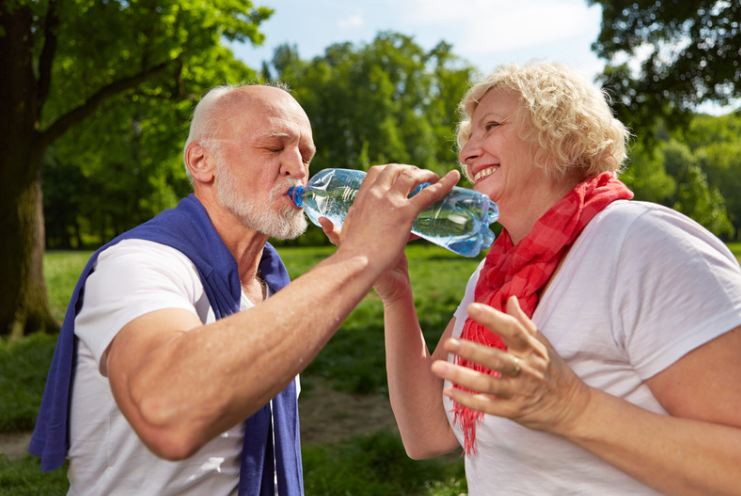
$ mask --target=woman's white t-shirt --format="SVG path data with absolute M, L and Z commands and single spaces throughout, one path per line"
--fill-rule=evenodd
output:
M 695 222 L 671 209 L 644 202 L 617 201 L 595 217 L 580 235 L 534 312 L 532 320 L 574 371 L 588 384 L 656 413 L 667 414 L 643 381 L 670 366 L 690 351 L 741 324 L 741 273 L 738 262 L 723 243 Z M 486 415 L 476 428 L 476 455 L 466 457 L 466 471 L 470 495 L 653 495 L 657 493 L 580 448 L 556 436 L 527 429 L 510 420 Z M 468 283 L 465 296 L 455 314 L 454 337 L 459 337 L 467 316 L 466 307 L 472 300 L 483 261 Z M 444 397 L 444 405 L 459 442 L 463 443 L 463 432 L 453 422 L 452 401 Z

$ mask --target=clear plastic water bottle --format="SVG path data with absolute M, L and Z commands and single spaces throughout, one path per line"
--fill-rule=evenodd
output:
M 418 236 L 458 254 L 468 257 L 476 257 L 482 249 L 490 248 L 495 236 L 488 226 L 497 220 L 499 214 L 497 205 L 484 194 L 470 189 L 454 187 L 447 195 L 420 213 L 411 231 Z M 366 175 L 364 171 L 343 169 L 325 169 L 314 175 L 306 186 L 293 186 L 287 193 L 298 207 L 303 207 L 306 214 L 313 223 L 319 226 L 318 219 L 325 216 L 336 225 L 341 226 L 351 206 Z M 430 184 L 424 184 L 417 187 L 409 196 L 414 195 Z

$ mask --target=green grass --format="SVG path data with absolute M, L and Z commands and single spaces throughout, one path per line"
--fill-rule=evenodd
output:
M 457 496 L 467 491 L 463 463 L 447 463 L 441 459 L 418 461 L 412 460 L 406 456 L 398 435 L 383 430 L 371 435 L 354 437 L 350 442 L 336 446 L 316 446 L 303 449 L 302 453 L 306 495 L 343 496 L 353 495 L 376 496 L 401 495 Z
M 305 371 L 310 375 L 320 375 L 330 380 L 334 388 L 351 393 L 378 393 L 387 394 L 387 382 L 386 378 L 382 302 L 372 290 L 346 320 L 335 335 Z M 440 336 L 445 329 L 464 293 L 466 284 L 481 258 L 471 259 L 460 257 L 438 247 L 412 243 L 407 249 L 411 282 L 415 293 L 415 303 L 424 335 L 431 350 L 436 346 Z M 287 265 L 294 260 L 288 254 L 284 257 Z
M 47 473 L 41 472 L 39 459 L 29 456 L 19 460 L 11 460 L 0 454 L 0 496 L 66 496 L 69 485 L 67 478 L 66 462 L 62 469 Z
M 741 242 L 734 242 L 730 243 L 727 243 L 727 246 L 740 262 L 741 262 Z
M 41 403 L 46 377 L 57 340 L 55 336 L 50 336 L 36 333 L 24 338 L 10 342 L 0 339 L 0 432 L 5 433 L 28 431 L 32 429 Z
M 456 496 L 466 492 L 462 460 L 445 460 L 415 461 L 407 458 L 398 435 L 385 432 L 357 437 L 339 445 L 314 446 L 303 449 L 306 496 L 319 495 L 365 496 L 384 495 Z M 306 370 L 306 375 L 318 375 L 328 378 L 336 388 L 357 394 L 387 392 L 383 340 L 383 309 L 379 299 L 372 290 L 344 323 L 331 341 Z M 34 334 L 13 342 L 0 339 L 0 432 L 30 431 L 35 421 L 57 336 Z M 434 347 L 462 297 L 466 282 L 480 260 L 462 258 L 440 248 L 417 242 L 407 248 L 411 278 L 421 322 L 430 346 Z M 38 459 L 30 456 L 12 462 L 0 454 L 0 495 L 65 495 L 68 488 L 65 468 L 49 473 L 41 473 Z M 55 316 L 61 321 L 78 277 L 92 252 L 50 252 L 45 255 L 44 267 L 50 301 Z M 284 247 L 278 248 L 292 278 L 297 278 L 334 252 L 334 246 L 320 247 Z
M 62 321 L 71 296 L 78 279 L 82 271 L 93 252 L 89 251 L 54 251 L 45 253 L 44 260 L 44 274 L 52 313 L 60 322 Z

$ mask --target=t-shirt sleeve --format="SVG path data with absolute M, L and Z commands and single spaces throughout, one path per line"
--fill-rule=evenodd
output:
M 741 324 L 741 273 L 738 262 L 723 243 L 691 219 L 669 209 L 648 210 L 633 222 L 624 238 L 616 271 L 614 296 L 612 312 L 616 344 L 623 347 L 633 366 L 644 380 L 667 368 L 689 352 Z
M 197 314 L 194 302 L 203 296 L 203 290 L 194 265 L 188 258 L 173 248 L 152 242 L 139 240 L 125 240 L 105 250 L 99 257 L 85 284 L 82 305 L 75 321 L 75 334 L 91 351 L 99 365 L 101 372 L 105 373 L 103 356 L 107 348 L 120 329 L 136 318 L 153 311 L 174 308 L 187 310 Z

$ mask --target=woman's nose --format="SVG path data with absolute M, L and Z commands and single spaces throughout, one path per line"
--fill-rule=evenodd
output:
M 465 144 L 461 150 L 458 157 L 459 161 L 464 164 L 469 165 L 477 158 L 480 156 L 480 147 L 476 144 L 476 140 L 470 138 Z

